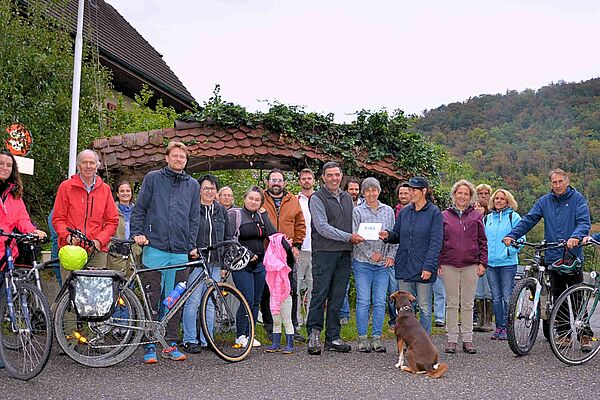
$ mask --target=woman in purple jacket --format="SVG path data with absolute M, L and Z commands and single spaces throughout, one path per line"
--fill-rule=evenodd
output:
M 487 264 L 487 242 L 481 214 L 474 209 L 475 191 L 473 184 L 465 180 L 460 180 L 453 185 L 451 192 L 453 205 L 442 213 L 443 218 L 444 238 L 439 260 L 440 268 L 437 274 L 442 275 L 446 292 L 446 319 L 447 341 L 445 353 L 455 354 L 460 333 L 463 343 L 463 351 L 470 354 L 475 354 L 476 350 L 473 344 L 473 307 L 475 291 L 478 278 L 484 274 Z M 458 317 L 459 303 L 461 312 L 461 325 L 459 333 Z

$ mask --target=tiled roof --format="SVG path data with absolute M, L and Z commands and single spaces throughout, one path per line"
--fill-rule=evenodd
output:
M 124 80 L 116 83 L 116 87 L 120 83 L 138 93 L 142 82 L 148 84 L 163 101 L 167 105 L 172 105 L 179 111 L 186 109 L 191 109 L 194 99 L 182 83 L 165 62 L 160 54 L 110 5 L 103 0 L 94 0 L 85 2 L 84 23 L 84 36 L 94 44 L 98 43 L 102 63 L 113 71 L 113 78 Z M 78 4 L 78 0 L 68 0 L 67 6 L 56 6 L 52 0 L 40 0 L 48 5 L 48 12 L 55 17 L 61 17 L 66 18 L 74 33 L 76 29 Z M 132 84 L 129 74 L 136 78 L 136 82 Z
M 252 168 L 263 169 L 280 168 L 284 170 L 299 170 L 307 166 L 306 159 L 315 159 L 324 162 L 337 159 L 313 147 L 292 142 L 274 132 L 266 135 L 263 129 L 252 129 L 243 126 L 239 128 L 223 129 L 192 123 L 184 123 L 177 121 L 178 128 L 173 128 L 141 132 L 98 139 L 93 142 L 92 148 L 100 154 L 103 169 L 110 175 L 114 175 L 134 181 L 141 181 L 146 173 L 165 165 L 164 156 L 167 141 L 176 139 L 187 144 L 191 154 L 187 169 L 188 173 L 213 170 Z M 393 166 L 394 159 L 389 156 L 378 162 L 372 163 L 357 160 L 358 165 L 368 171 L 395 178 L 402 179 Z

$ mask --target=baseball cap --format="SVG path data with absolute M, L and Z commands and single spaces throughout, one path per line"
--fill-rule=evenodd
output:
M 423 177 L 416 176 L 418 177 L 416 177 L 411 178 L 408 182 L 408 186 L 414 188 L 429 188 L 429 184 L 427 180 Z

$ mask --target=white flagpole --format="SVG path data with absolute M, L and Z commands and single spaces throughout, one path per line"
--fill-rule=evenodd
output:
M 72 99 L 71 121 L 69 155 L 69 177 L 75 174 L 76 170 L 77 140 L 78 134 L 78 125 L 80 94 L 81 72 L 82 57 L 83 37 L 83 28 L 84 6 L 85 0 L 79 0 L 78 7 L 77 29 L 75 43 L 74 70 L 73 76 Z

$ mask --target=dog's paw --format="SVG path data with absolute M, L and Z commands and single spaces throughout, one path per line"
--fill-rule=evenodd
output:
M 433 369 L 436 370 L 439 368 L 439 363 L 437 363 L 433 365 Z
M 399 362 L 395 364 L 395 368 L 399 368 L 403 367 L 401 363 Z
M 426 371 L 417 371 L 416 374 L 426 374 Z

